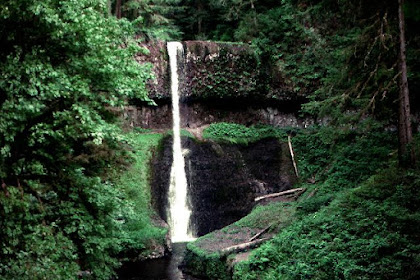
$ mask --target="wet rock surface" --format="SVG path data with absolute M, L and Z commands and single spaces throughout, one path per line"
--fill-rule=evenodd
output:
M 282 191 L 290 188 L 295 180 L 287 147 L 276 139 L 270 138 L 246 145 L 239 145 L 219 143 L 208 141 L 201 141 L 191 138 L 183 138 L 183 146 L 185 150 L 186 169 L 189 192 L 189 202 L 192 206 L 193 212 L 191 219 L 195 232 L 200 236 L 230 224 L 248 214 L 254 206 L 254 198 L 268 193 Z M 153 164 L 154 168 L 152 187 L 154 205 L 163 219 L 167 220 L 166 210 L 170 171 L 172 160 L 172 137 L 167 137 L 164 141 L 159 155 Z
M 305 126 L 314 120 L 303 120 L 296 115 L 305 99 L 305 94 L 293 90 L 283 81 L 282 74 L 267 63 L 258 63 L 258 59 L 252 47 L 246 44 L 235 44 L 200 41 L 183 41 L 184 54 L 178 58 L 179 62 L 179 83 L 181 90 L 181 113 L 183 117 L 181 126 L 188 127 L 196 127 L 215 122 L 234 122 L 249 125 L 257 123 L 271 124 L 277 126 Z M 149 50 L 149 54 L 139 53 L 135 59 L 140 63 L 151 63 L 155 79 L 148 81 L 149 96 L 156 102 L 157 106 L 152 106 L 139 100 L 131 100 L 132 106 L 126 108 L 123 115 L 126 124 L 135 127 L 158 129 L 170 129 L 172 125 L 170 87 L 168 56 L 165 43 L 157 41 L 140 44 Z

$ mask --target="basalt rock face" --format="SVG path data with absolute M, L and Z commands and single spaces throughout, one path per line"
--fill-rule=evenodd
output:
M 169 102 L 170 98 L 170 85 L 169 66 L 169 62 L 168 55 L 166 47 L 166 42 L 160 41 L 154 41 L 147 43 L 140 43 L 140 46 L 147 51 L 144 53 L 140 53 L 135 56 L 135 60 L 139 63 L 149 63 L 152 67 L 152 71 L 154 75 L 154 79 L 149 81 L 147 85 L 149 96 L 151 98 L 158 104 L 165 103 Z M 147 105 L 139 103 L 138 105 Z
M 290 188 L 296 179 L 293 173 L 293 169 L 286 145 L 282 144 L 276 139 L 266 139 L 246 145 L 238 145 L 217 143 L 209 141 L 201 142 L 191 138 L 183 138 L 183 146 L 187 151 L 185 157 L 189 194 L 189 199 L 193 209 L 191 220 L 196 233 L 200 236 L 233 223 L 249 213 L 254 205 L 254 198 L 268 193 L 281 191 Z M 155 203 L 161 216 L 166 219 L 167 194 L 169 183 L 170 168 L 172 160 L 171 151 L 172 138 L 168 137 L 165 141 L 159 159 L 154 161 L 154 193 Z
M 166 210 L 168 205 L 168 195 L 170 180 L 170 175 L 173 158 L 173 149 L 172 151 L 173 141 L 172 136 L 166 136 L 162 141 L 157 153 L 156 153 L 151 162 L 152 166 L 151 190 L 152 200 L 152 205 L 162 219 L 168 222 Z
M 185 41 L 184 46 L 184 54 L 179 59 L 179 74 L 181 94 L 183 122 L 182 126 L 195 127 L 217 121 L 233 122 L 249 124 L 249 118 L 255 123 L 262 123 L 280 126 L 286 125 L 297 126 L 306 124 L 297 115 L 300 105 L 305 100 L 305 96 L 292 90 L 290 86 L 285 82 L 280 71 L 275 67 L 266 62 L 259 63 L 259 59 L 252 47 L 246 44 L 239 44 L 219 43 L 203 41 Z M 151 63 L 155 79 L 148 82 L 149 95 L 159 106 L 150 106 L 141 102 L 134 100 L 131 107 L 127 108 L 124 117 L 127 123 L 137 127 L 166 129 L 172 127 L 170 87 L 168 57 L 165 42 L 153 42 L 141 45 L 149 50 L 150 54 L 140 54 L 135 58 L 140 63 Z

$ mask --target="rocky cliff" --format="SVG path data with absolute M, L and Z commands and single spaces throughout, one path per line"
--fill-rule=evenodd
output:
M 254 206 L 254 198 L 268 193 L 281 191 L 290 188 L 296 179 L 294 175 L 287 147 L 274 138 L 265 139 L 246 145 L 238 145 L 218 143 L 210 141 L 198 141 L 194 138 L 184 137 L 183 146 L 187 152 L 185 158 L 190 202 L 194 211 L 191 218 L 197 234 L 201 236 L 230 224 L 248 214 Z M 156 156 L 154 161 L 153 190 L 154 203 L 161 216 L 166 219 L 167 192 L 168 192 L 170 169 L 172 161 L 172 137 L 167 137 L 164 142 L 159 155 Z
M 304 126 L 312 122 L 311 120 L 299 118 L 297 113 L 305 97 L 289 88 L 284 82 L 281 73 L 274 67 L 257 56 L 252 47 L 246 44 L 235 44 L 200 41 L 183 41 L 184 49 L 183 56 L 179 58 L 180 62 L 180 83 L 182 103 L 181 107 L 183 127 L 196 127 L 215 122 L 234 122 L 248 125 L 258 123 L 263 123 L 278 126 Z M 167 129 L 172 127 L 170 88 L 168 61 L 166 46 L 164 42 L 153 42 L 142 45 L 149 50 L 149 54 L 139 54 L 135 59 L 140 63 L 152 63 L 155 79 L 148 84 L 150 97 L 154 99 L 158 106 L 150 106 L 135 100 L 131 101 L 133 106 L 126 108 L 124 116 L 128 124 L 135 127 Z

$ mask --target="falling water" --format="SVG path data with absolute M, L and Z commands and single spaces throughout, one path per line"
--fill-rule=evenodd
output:
M 184 242 L 194 240 L 194 236 L 189 228 L 189 223 L 191 212 L 187 202 L 187 182 L 185 170 L 185 163 L 181 145 L 180 128 L 179 92 L 179 87 L 177 55 L 183 52 L 183 45 L 179 42 L 168 42 L 167 46 L 169 57 L 171 76 L 172 113 L 173 115 L 173 161 L 171 169 L 171 175 L 169 191 L 169 211 L 168 215 L 171 232 L 171 238 L 172 242 Z

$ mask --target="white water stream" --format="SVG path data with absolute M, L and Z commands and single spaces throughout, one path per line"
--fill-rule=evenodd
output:
M 181 145 L 180 128 L 179 90 L 178 67 L 178 54 L 183 54 L 183 45 L 179 42 L 168 42 L 167 47 L 169 56 L 171 79 L 172 112 L 173 118 L 173 161 L 171 169 L 169 193 L 168 197 L 169 203 L 168 217 L 171 234 L 171 242 L 184 242 L 191 241 L 195 239 L 193 234 L 189 227 L 191 211 L 187 202 L 187 180 L 185 170 L 185 161 Z

